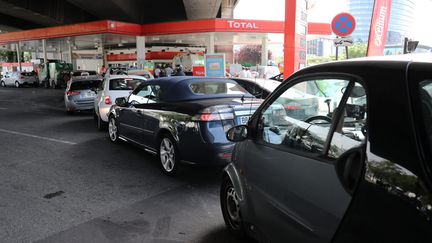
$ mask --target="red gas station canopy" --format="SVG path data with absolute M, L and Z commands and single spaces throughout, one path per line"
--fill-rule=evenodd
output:
M 244 20 L 211 19 L 209 20 L 200 20 L 176 22 L 140 25 L 108 20 L 70 25 L 37 29 L 0 34 L 0 43 L 4 44 L 12 42 L 59 38 L 98 34 L 113 34 L 135 36 L 152 36 L 159 35 L 182 34 L 213 32 L 231 32 L 254 33 L 284 33 L 285 29 L 284 22 L 280 21 Z M 322 23 L 308 23 L 308 34 L 325 35 L 331 35 L 331 29 L 330 24 Z

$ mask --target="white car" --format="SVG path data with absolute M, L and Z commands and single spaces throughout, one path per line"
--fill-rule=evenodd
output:
M 14 86 L 18 88 L 25 84 L 32 85 L 37 85 L 38 81 L 36 73 L 28 72 L 22 72 L 18 71 L 16 72 L 10 73 L 6 73 L 4 77 L 2 78 L 0 83 L 2 87 L 10 86 Z
M 135 88 L 138 85 L 142 82 L 146 81 L 146 78 L 136 75 L 109 75 L 101 82 L 97 90 L 97 95 L 95 99 L 94 106 L 94 117 L 97 122 L 98 130 L 104 130 L 107 128 L 108 118 L 108 114 L 110 110 L 110 107 L 114 104 L 116 99 L 120 97 L 127 97 Z

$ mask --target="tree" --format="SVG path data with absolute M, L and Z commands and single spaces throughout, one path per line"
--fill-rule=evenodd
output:
M 16 52 L 12 51 L 6 51 L 2 50 L 4 51 L 0 51 L 0 62 L 16 62 L 17 58 L 16 57 Z
M 237 62 L 243 65 L 244 66 L 254 66 L 261 63 L 261 46 L 257 45 L 245 45 L 236 53 L 235 54 Z

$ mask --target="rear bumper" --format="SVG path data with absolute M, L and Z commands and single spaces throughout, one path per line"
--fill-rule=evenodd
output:
M 232 154 L 235 144 L 230 142 L 226 143 L 222 143 L 212 144 L 205 143 L 197 137 L 195 142 L 190 141 L 186 143 L 179 143 L 180 154 L 183 162 L 190 164 L 205 166 L 225 166 L 231 162 Z
M 91 102 L 80 103 L 79 101 L 72 100 L 68 100 L 65 96 L 65 102 L 66 110 L 71 111 L 89 110 L 93 110 L 94 109 L 94 105 L 93 101 Z

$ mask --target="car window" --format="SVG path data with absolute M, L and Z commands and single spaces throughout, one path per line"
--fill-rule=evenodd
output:
M 84 90 L 97 88 L 99 84 L 102 81 L 98 80 L 85 80 L 87 81 L 72 82 L 71 87 L 70 85 L 70 90 Z
M 240 95 L 245 94 L 249 94 L 243 87 L 236 83 L 226 82 L 197 82 L 199 83 L 194 83 L 190 84 L 190 88 L 194 94 L 201 95 L 212 95 L 229 94 L 227 95 L 238 94 Z
M 156 103 L 161 101 L 162 90 L 160 86 L 158 85 L 144 85 L 144 86 L 135 90 L 134 91 L 129 97 L 129 98 L 128 102 L 132 104 L 141 104 L 152 103 Z
M 144 80 L 139 79 L 127 78 L 119 78 L 115 79 L 111 79 L 110 82 L 110 90 L 133 90 Z
M 328 156 L 332 158 L 339 158 L 344 152 L 348 150 L 359 146 L 365 142 L 366 134 L 367 130 L 366 125 L 367 112 L 366 93 L 364 88 L 360 84 L 356 83 L 354 87 L 350 93 L 348 100 L 344 107 L 343 117 L 338 124 L 332 138 L 329 149 Z
M 265 143 L 276 145 L 286 148 L 290 148 L 303 151 L 315 153 L 321 153 L 328 135 L 335 110 L 339 105 L 345 89 L 348 85 L 350 81 L 335 79 L 326 79 L 322 80 L 312 80 L 299 83 L 289 88 L 277 97 L 262 113 L 260 124 L 260 139 Z
M 420 82 L 420 91 L 419 89 L 420 95 L 423 122 L 426 133 L 426 135 L 429 141 L 429 151 L 432 151 L 432 98 L 432 80 L 425 80 L 427 81 Z

